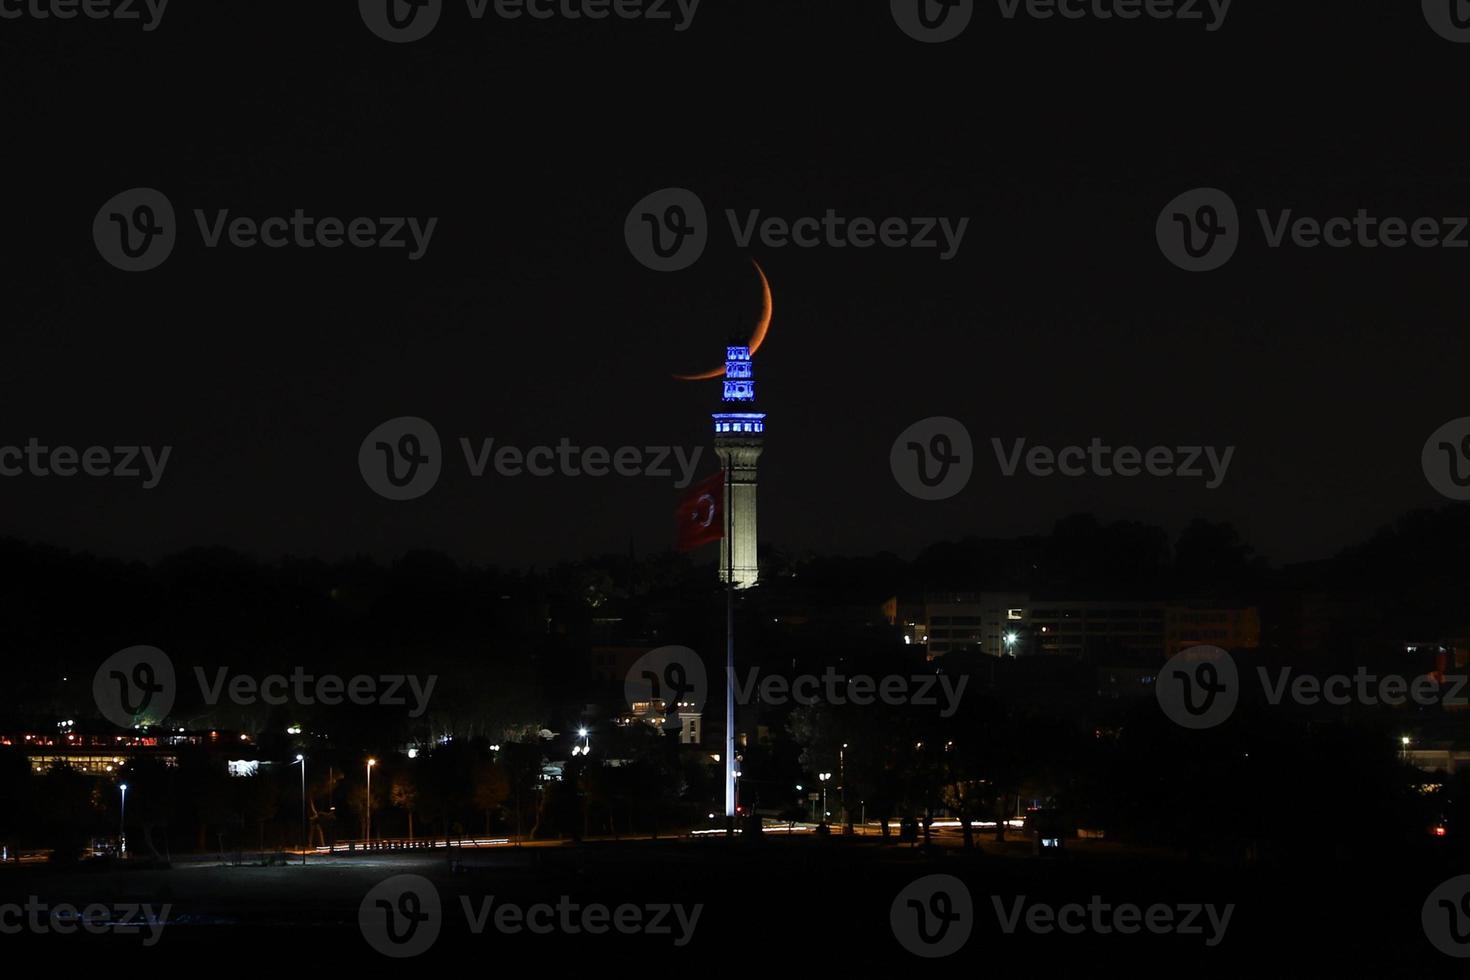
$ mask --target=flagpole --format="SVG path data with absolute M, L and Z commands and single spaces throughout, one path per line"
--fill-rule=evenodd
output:
M 725 788 L 727 835 L 733 835 L 735 827 L 736 802 L 735 749 L 735 698 L 734 694 L 735 674 L 734 618 L 733 529 L 734 490 L 733 485 L 733 455 L 727 455 L 725 480 L 727 573 L 726 586 L 726 626 L 727 638 L 726 687 Z

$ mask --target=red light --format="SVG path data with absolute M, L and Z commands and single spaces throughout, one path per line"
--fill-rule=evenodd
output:
M 1440 837 L 1446 836 L 1448 830 L 1442 824 L 1434 828 L 1433 832 L 1435 836 Z

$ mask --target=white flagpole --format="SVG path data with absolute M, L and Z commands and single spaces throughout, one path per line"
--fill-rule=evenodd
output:
M 727 834 L 733 834 L 736 814 L 735 735 L 735 651 L 733 631 L 734 626 L 733 525 L 734 492 L 732 479 L 733 471 L 733 456 L 726 460 L 725 482 L 727 573 L 726 591 L 727 619 L 726 709 L 727 713 L 725 744 L 725 792 L 727 827 Z

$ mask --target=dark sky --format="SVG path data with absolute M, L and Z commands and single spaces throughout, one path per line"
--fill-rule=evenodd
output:
M 1179 527 L 1194 516 L 1233 521 L 1260 551 L 1279 561 L 1326 556 L 1411 507 L 1443 503 L 1421 472 L 1420 448 L 1435 427 L 1470 412 L 1465 383 L 1468 250 L 1267 249 L 1253 210 L 1440 218 L 1470 213 L 1460 97 L 1470 51 L 1431 32 L 1417 4 L 1237 4 L 1216 33 L 1196 23 L 1005 20 L 986 2 L 959 40 L 924 46 L 902 35 L 884 3 L 704 0 L 689 31 L 645 22 L 475 22 L 452 0 L 432 36 L 393 46 L 368 33 L 354 4 L 230 2 L 171 6 L 155 32 L 115 22 L 0 20 L 7 167 L 0 444 L 172 445 L 173 457 L 158 489 L 119 479 L 0 478 L 0 533 L 144 559 L 197 544 L 224 544 L 256 554 L 393 555 L 424 546 L 507 566 L 671 544 L 672 483 L 656 479 L 470 478 L 456 442 L 462 436 L 518 445 L 705 445 L 719 384 L 675 383 L 669 374 L 717 362 L 728 333 L 750 328 L 760 301 L 748 258 L 759 258 L 774 285 L 776 318 L 755 368 L 769 426 L 761 489 L 762 538 L 792 550 L 911 552 L 936 539 L 1033 533 L 1076 510 Z M 1001 478 L 988 446 L 992 436 L 1060 446 L 1100 437 L 1114 444 L 1236 446 L 1228 480 L 1216 491 L 1189 480 Z M 192 209 L 252 215 L 439 217 L 427 255 L 411 263 L 402 251 L 204 248 Z M 971 218 L 959 255 L 946 263 L 933 250 L 738 248 L 723 221 L 726 208 L 770 214 Z M 1244 243 L 1223 270 L 1191 275 L 1167 263 L 1154 240 L 1155 218 L 1173 196 L 1200 185 L 1226 189 L 1247 219 Z M 889 472 L 889 446 L 906 425 L 933 414 L 962 419 L 981 453 L 974 480 L 957 498 L 928 504 L 904 494 Z M 689 271 L 657 274 L 636 262 L 623 242 L 623 219 L 638 198 L 668 185 L 695 189 L 712 213 L 711 246 Z M 445 475 L 424 498 L 393 503 L 371 493 L 356 468 L 359 443 L 380 422 L 407 414 L 431 420 L 446 443 Z M 91 238 L 92 217 L 112 195 L 139 185 L 162 189 L 181 217 L 180 244 L 158 270 L 128 275 L 105 264 Z

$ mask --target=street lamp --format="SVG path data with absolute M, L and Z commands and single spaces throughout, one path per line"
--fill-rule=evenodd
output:
M 366 760 L 366 779 L 367 783 L 366 790 L 365 812 L 366 818 L 366 842 L 370 847 L 371 841 L 371 772 L 376 763 L 376 759 L 370 758 Z
M 307 828 L 306 805 L 306 761 L 304 755 L 298 753 L 295 758 L 297 763 L 301 764 L 301 815 L 303 834 L 303 866 L 305 866 L 307 858 L 306 853 L 309 848 L 309 834 Z
M 839 783 L 838 787 L 841 816 L 841 822 L 845 825 L 849 823 L 849 818 L 845 800 L 845 753 L 849 743 L 843 742 L 839 751 Z
M 127 784 L 123 782 L 120 786 L 121 799 L 120 814 L 119 837 L 119 857 L 126 857 L 125 817 Z
M 1014 656 L 1014 647 L 1018 640 L 1018 633 L 1011 631 L 1004 634 L 1004 640 L 1006 648 L 1010 655 Z
M 822 807 L 822 821 L 823 825 L 827 822 L 828 812 L 826 808 L 826 784 L 832 775 L 830 772 L 818 773 L 822 786 L 822 799 L 821 803 Z

